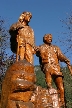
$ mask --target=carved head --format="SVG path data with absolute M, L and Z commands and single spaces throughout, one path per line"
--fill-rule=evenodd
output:
M 23 12 L 20 16 L 18 20 L 18 21 L 22 23 L 22 22 L 27 21 L 25 22 L 30 22 L 31 17 L 32 19 L 32 14 L 29 12 Z
M 52 34 L 45 34 L 43 38 L 43 42 L 49 44 L 52 42 Z

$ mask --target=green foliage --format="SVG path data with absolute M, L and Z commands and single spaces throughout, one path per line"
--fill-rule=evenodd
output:
M 63 73 L 64 77 L 63 81 L 64 81 L 65 95 L 66 103 L 67 108 L 72 108 L 72 76 L 71 76 L 69 71 L 67 67 L 63 68 L 61 70 Z M 37 77 L 37 81 L 36 84 L 38 85 L 46 88 L 47 86 L 45 80 L 45 76 L 43 72 L 41 71 L 39 66 L 36 66 L 35 72 Z M 52 80 L 52 84 L 55 89 L 56 87 L 56 86 L 54 82 Z
M 47 86 L 45 81 L 45 77 L 44 73 L 40 70 L 39 70 L 37 71 L 36 72 L 37 80 L 36 84 L 38 85 L 46 88 Z
M 67 104 L 67 108 L 72 108 L 72 76 L 71 76 L 69 71 L 67 67 L 62 70 L 64 77 L 64 82 L 65 94 L 66 104 L 67 102 L 66 106 Z

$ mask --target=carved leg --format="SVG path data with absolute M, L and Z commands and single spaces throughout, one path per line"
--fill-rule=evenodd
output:
M 64 88 L 63 81 L 62 77 L 56 77 L 55 82 L 58 89 L 58 91 L 60 95 L 61 104 L 64 105 L 65 103 L 64 97 L 65 99 L 64 92 Z
M 52 83 L 51 85 L 52 81 L 52 78 L 50 73 L 49 72 L 45 72 L 45 74 L 46 82 L 49 88 L 53 87 L 52 86 Z

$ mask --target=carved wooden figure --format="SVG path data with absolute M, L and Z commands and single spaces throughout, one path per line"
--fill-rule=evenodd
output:
M 21 60 L 26 59 L 26 60 L 32 64 L 33 64 L 33 59 L 34 49 L 33 49 L 35 42 L 34 36 L 34 32 L 33 29 L 27 24 L 29 23 L 31 18 L 32 18 L 32 14 L 29 12 L 23 12 L 20 16 L 17 23 L 13 24 L 10 28 L 9 32 L 11 36 L 11 40 L 10 38 L 11 44 L 11 50 L 15 53 L 17 54 L 16 61 L 18 61 L 18 54 L 20 59 Z
M 61 51 L 59 47 L 56 46 L 51 44 L 52 40 L 52 35 L 50 34 L 46 34 L 45 36 L 44 34 L 43 40 L 44 44 L 37 47 L 35 47 L 36 53 L 36 54 L 39 58 L 39 60 L 41 67 L 42 70 L 45 74 L 46 80 L 48 87 L 50 87 L 51 89 L 52 85 L 51 82 L 52 84 L 52 76 L 54 80 L 58 89 L 58 91 L 60 95 L 61 104 L 64 104 L 64 90 L 63 81 L 62 76 L 63 78 L 62 72 L 60 72 L 60 70 L 59 59 L 61 62 L 65 62 L 68 66 L 70 70 L 70 71 L 72 75 L 72 70 L 70 64 L 70 62 Z

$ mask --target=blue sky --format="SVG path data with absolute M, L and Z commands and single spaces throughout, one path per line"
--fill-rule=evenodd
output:
M 49 33 L 51 33 L 53 36 L 53 44 L 55 44 L 59 46 L 62 50 L 63 52 L 63 48 L 60 46 L 59 42 L 55 43 L 58 39 L 58 36 L 62 34 L 60 33 L 66 30 L 66 29 L 61 26 L 63 25 L 62 22 L 59 20 L 65 19 L 71 11 L 72 7 L 72 0 L 0 0 L 0 16 L 4 17 L 3 18 L 7 20 L 7 25 L 9 29 L 10 25 L 16 22 L 17 22 L 18 19 L 20 15 L 23 11 L 29 11 L 31 12 L 33 17 L 32 18 L 30 24 L 30 25 L 33 29 L 35 34 L 35 40 L 36 45 L 39 45 L 43 43 L 42 41 L 43 39 L 44 34 Z M 38 64 L 38 59 L 39 58 L 35 57 L 34 62 L 35 66 L 36 65 Z

